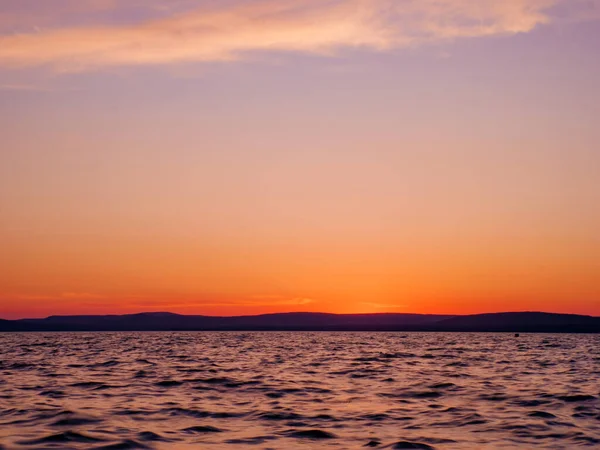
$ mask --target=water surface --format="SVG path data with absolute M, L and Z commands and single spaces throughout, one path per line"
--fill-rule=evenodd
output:
M 335 448 L 498 449 L 531 448 L 553 449 L 600 448 L 600 335 L 503 334 L 429 333 L 292 333 L 177 332 L 173 333 L 60 333 L 0 334 L 0 448 L 13 449 L 258 449 Z

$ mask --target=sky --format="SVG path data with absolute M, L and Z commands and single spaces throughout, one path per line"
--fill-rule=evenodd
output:
M 187 314 L 232 315 L 295 311 L 350 313 L 399 312 L 459 314 L 530 310 L 600 315 L 600 0 L 0 0 L 0 318 L 16 318 L 68 314 L 119 314 L 146 311 L 169 311 Z

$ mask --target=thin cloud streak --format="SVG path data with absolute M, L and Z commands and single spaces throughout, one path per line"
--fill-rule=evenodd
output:
M 133 25 L 68 27 L 0 37 L 0 67 L 13 68 L 48 66 L 59 71 L 83 71 L 119 66 L 161 65 L 178 63 L 232 61 L 243 59 L 250 53 L 275 51 L 330 55 L 344 49 L 360 48 L 381 51 L 456 39 L 525 33 L 554 20 L 550 12 L 553 7 L 563 7 L 562 20 L 571 19 L 563 12 L 572 7 L 581 18 L 581 0 L 509 0 L 276 0 L 261 0 L 248 2 L 229 2 L 216 7 L 201 7 L 158 19 L 146 20 Z M 586 3 L 592 13 L 597 11 L 598 0 L 591 0 Z
M 34 85 L 24 84 L 0 84 L 0 91 L 10 91 L 33 92 L 50 92 L 50 89 Z
M 43 86 L 32 84 L 0 84 L 0 91 L 22 92 L 25 93 L 42 93 L 65 92 L 80 91 L 81 89 L 76 87 L 72 87 L 68 88 L 64 87 L 53 87 Z M 8 229 L 2 231 L 13 232 L 20 232 L 27 231 L 29 230 L 17 229 Z

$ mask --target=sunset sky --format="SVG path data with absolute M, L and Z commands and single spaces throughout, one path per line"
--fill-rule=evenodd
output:
M 93 314 L 168 311 L 190 314 L 231 315 L 289 311 L 458 313 L 533 310 L 600 315 L 600 0 L 0 0 L 0 318 L 43 317 L 54 314 Z

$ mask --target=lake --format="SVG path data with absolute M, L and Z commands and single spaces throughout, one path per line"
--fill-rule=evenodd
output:
M 401 449 L 545 449 L 600 448 L 600 335 L 550 334 L 436 333 L 182 332 L 140 333 L 0 333 L 0 448 L 11 449 L 277 449 L 378 448 Z

